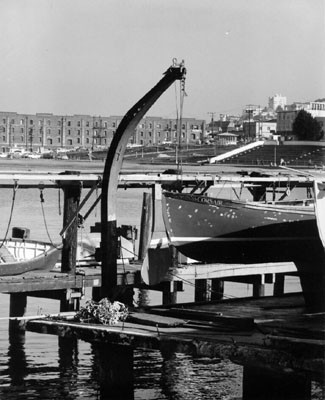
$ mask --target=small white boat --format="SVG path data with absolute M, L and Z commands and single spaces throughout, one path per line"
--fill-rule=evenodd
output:
M 29 271 L 40 270 L 49 270 L 53 268 L 61 252 L 61 246 L 57 246 L 49 243 L 26 239 L 11 238 L 0 242 L 0 276 L 9 276 L 22 274 Z

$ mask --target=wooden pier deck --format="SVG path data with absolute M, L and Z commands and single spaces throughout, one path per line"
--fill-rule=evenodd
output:
M 252 379 L 251 373 L 259 371 L 260 376 L 283 376 L 287 383 L 294 375 L 294 385 L 290 387 L 289 395 L 297 397 L 251 397 L 247 393 L 243 398 L 270 398 L 310 399 L 309 395 L 301 389 L 312 380 L 323 382 L 325 369 L 325 313 L 310 314 L 306 311 L 302 294 L 288 294 L 280 297 L 249 298 L 205 303 L 192 303 L 153 307 L 146 311 L 131 311 L 126 321 L 110 326 L 83 323 L 74 321 L 71 313 L 68 318 L 62 314 L 62 319 L 35 319 L 27 322 L 27 330 L 44 334 L 52 334 L 68 338 L 74 337 L 92 343 L 98 342 L 105 344 L 127 346 L 131 349 L 158 349 L 165 357 L 176 352 L 195 356 L 229 360 L 243 366 L 246 379 Z

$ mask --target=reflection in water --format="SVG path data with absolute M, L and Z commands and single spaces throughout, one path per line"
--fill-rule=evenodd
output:
M 159 351 L 135 351 L 135 400 L 150 399 L 189 400 L 205 399 L 228 400 L 241 399 L 242 373 L 242 368 L 229 362 L 221 361 L 216 359 L 200 358 L 195 358 L 177 353 L 171 356 L 162 356 Z
M 78 342 L 76 338 L 71 338 L 59 337 L 58 340 L 59 371 L 59 376 L 62 383 L 61 394 L 64 398 L 68 398 L 69 393 L 77 391 L 78 385 Z
M 221 362 L 221 360 L 204 358 L 195 359 L 186 355 L 177 353 L 169 358 L 164 360 L 162 368 L 161 379 L 161 386 L 166 398 L 175 400 L 196 399 L 208 399 L 225 400 L 241 398 L 241 367 L 235 365 L 228 362 Z
M 92 378 L 98 382 L 100 400 L 112 400 L 116 399 L 127 400 L 134 400 L 134 390 L 133 386 L 134 382 L 133 369 L 133 350 L 130 346 L 114 345 L 108 343 L 94 342 L 92 345 L 93 358 L 92 363 L 93 369 Z
M 25 334 L 18 334 L 9 336 L 8 359 L 8 374 L 11 381 L 11 385 L 16 386 L 21 386 L 24 384 L 24 380 L 28 373 L 27 364 L 25 353 Z

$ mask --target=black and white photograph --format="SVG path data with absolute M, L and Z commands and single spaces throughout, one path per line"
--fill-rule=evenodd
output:
M 0 206 L 0 400 L 325 400 L 325 0 L 0 0 Z

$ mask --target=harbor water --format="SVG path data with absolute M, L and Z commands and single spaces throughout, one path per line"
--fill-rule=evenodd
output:
M 99 399 L 98 372 L 95 353 L 91 344 L 81 341 L 71 343 L 68 348 L 57 336 L 45 335 L 27 332 L 25 336 L 13 343 L 9 342 L 8 331 L 9 295 L 0 294 L 1 303 L 0 312 L 0 399 L 43 399 L 67 399 L 71 400 L 92 399 Z M 196 358 L 176 353 L 172 358 L 164 358 L 160 352 L 135 350 L 134 355 L 134 399 L 159 399 L 192 400 L 203 399 L 240 400 L 242 391 L 242 367 L 220 359 Z M 40 197 L 41 189 L 24 189 L 18 187 L 15 193 L 10 189 L 2 189 L 0 193 L 1 210 L 0 217 L 0 232 L 2 239 L 6 234 L 7 229 L 10 237 L 12 227 L 29 227 L 31 238 L 46 241 L 59 242 L 63 216 L 63 195 L 56 189 L 43 189 L 43 203 Z M 124 224 L 140 226 L 142 195 L 143 191 L 139 189 L 118 190 L 118 225 Z M 27 315 L 47 314 L 59 312 L 59 302 L 51 300 L 28 297 Z M 247 285 L 227 284 L 224 292 L 229 296 L 243 296 L 251 294 L 251 288 Z M 91 225 L 100 220 L 100 210 L 98 207 L 80 229 L 80 236 L 84 239 L 88 237 Z M 193 285 L 184 283 L 184 291 L 178 295 L 179 301 L 193 301 Z M 160 304 L 161 294 L 149 292 L 148 297 L 149 304 Z M 300 286 L 296 279 L 287 282 L 287 290 L 294 291 Z M 318 386 L 313 383 L 313 399 L 320 399 Z M 97 194 L 95 192 L 85 209 L 89 208 Z M 87 290 L 83 302 L 91 297 Z M 138 302 L 139 293 L 135 293 L 135 302 Z

